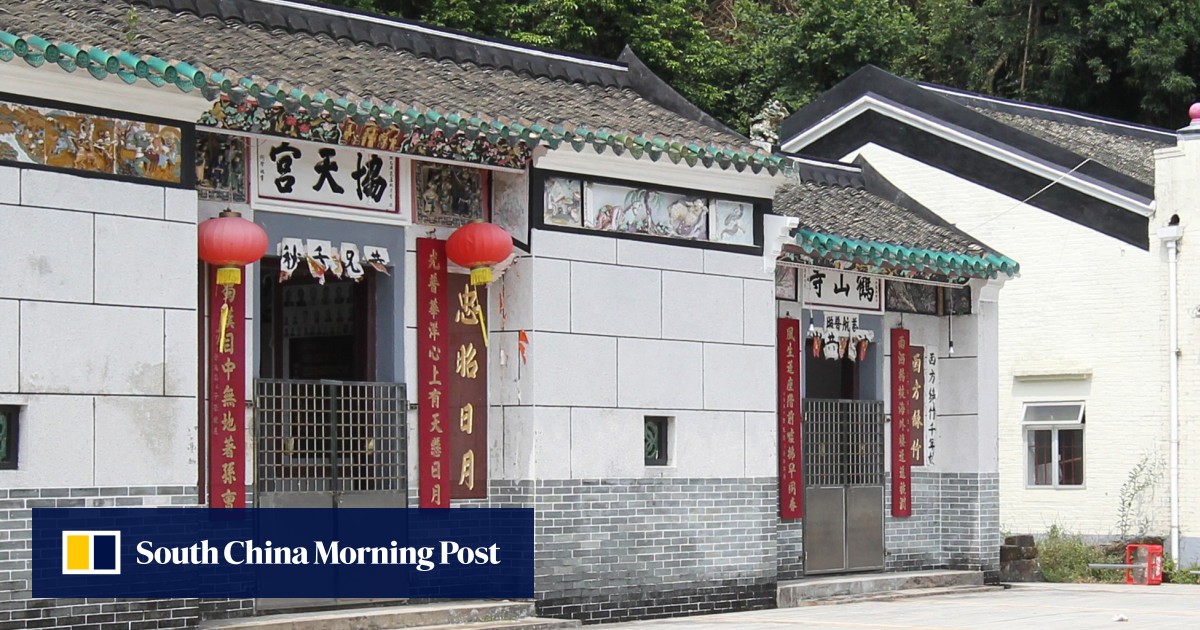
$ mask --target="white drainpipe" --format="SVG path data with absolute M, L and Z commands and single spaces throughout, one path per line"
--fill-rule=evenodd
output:
M 1183 234 L 1183 226 L 1174 225 L 1158 229 L 1158 237 L 1167 248 L 1168 256 L 1169 329 L 1170 393 L 1170 453 L 1169 457 L 1170 493 L 1170 553 L 1173 558 L 1179 559 L 1180 500 L 1179 495 L 1179 365 L 1178 316 L 1177 263 L 1178 243 Z

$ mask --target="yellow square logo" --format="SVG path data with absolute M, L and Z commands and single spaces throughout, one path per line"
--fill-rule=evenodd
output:
M 62 574 L 67 575 L 89 575 L 120 574 L 120 531 L 62 531 Z

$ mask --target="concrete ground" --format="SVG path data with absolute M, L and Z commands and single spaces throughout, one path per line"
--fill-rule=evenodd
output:
M 1008 590 L 978 593 L 939 595 L 887 601 L 871 601 L 604 625 L 605 630 L 612 628 L 680 630 L 780 630 L 791 627 L 834 630 L 863 629 L 944 630 L 973 628 L 1010 630 L 1021 628 L 1044 630 L 1109 628 L 1116 630 L 1139 628 L 1179 628 L 1200 629 L 1200 585 L 1133 586 L 1104 584 L 1034 584 L 1014 586 Z M 1114 621 L 1114 615 L 1123 615 L 1128 621 Z

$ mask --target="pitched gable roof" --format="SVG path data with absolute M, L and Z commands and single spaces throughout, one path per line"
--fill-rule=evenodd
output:
M 1153 183 L 1145 180 L 1154 147 L 1172 142 L 1168 132 L 1028 104 L 1012 102 L 915 83 L 867 65 L 784 121 L 781 133 L 783 149 L 838 160 L 869 144 L 879 145 L 1141 248 L 1148 248 L 1147 220 L 1153 209 Z
M 799 158 L 803 166 L 799 178 L 787 180 L 777 191 L 773 206 L 776 213 L 799 218 L 795 241 L 801 252 L 815 257 L 951 277 L 995 277 L 1000 273 L 1012 276 L 1020 270 L 1017 263 L 958 228 L 902 193 L 863 160 L 856 165 L 830 164 L 824 167 L 814 161 Z
M 632 63 L 632 53 L 622 62 L 604 61 L 483 38 L 384 17 L 287 0 L 18 0 L 0 4 L 0 60 L 19 56 L 35 66 L 52 59 L 39 57 L 53 41 L 55 57 L 68 50 L 83 52 L 64 61 L 80 61 L 97 77 L 120 73 L 123 78 L 175 84 L 187 92 L 199 87 L 211 100 L 213 88 L 223 92 L 246 89 L 285 101 L 310 99 L 327 105 L 388 114 L 412 112 L 430 118 L 478 119 L 496 126 L 535 130 L 530 140 L 549 143 L 567 142 L 579 149 L 588 144 L 634 154 L 731 166 L 775 167 L 782 163 L 680 97 L 653 74 Z M 150 70 L 133 71 L 141 59 L 152 61 Z M 127 25 L 129 10 L 136 10 L 137 25 Z M 92 49 L 112 67 L 88 58 Z
M 1175 145 L 1176 134 L 1168 130 L 1088 115 L 1076 112 L 976 94 L 929 84 L 920 84 L 923 88 L 940 94 L 988 117 L 1084 156 L 1149 185 L 1154 185 L 1154 150 Z

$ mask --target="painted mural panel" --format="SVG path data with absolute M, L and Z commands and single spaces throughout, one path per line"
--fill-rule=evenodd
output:
M 754 212 L 753 205 L 749 203 L 716 199 L 713 203 L 709 233 L 711 241 L 744 245 L 754 245 L 754 232 L 753 228 Z
M 969 314 L 971 310 L 971 291 L 969 287 L 954 288 L 906 282 L 886 281 L 886 311 L 930 315 L 956 315 Z
M 248 143 L 245 138 L 226 135 L 201 132 L 197 134 L 195 170 L 196 170 L 196 187 L 199 199 L 235 203 L 248 203 Z
M 585 189 L 584 227 L 597 230 L 608 230 L 685 239 L 708 239 L 708 199 L 645 189 L 641 189 L 588 182 Z
M 528 243 L 529 216 L 528 212 L 529 194 L 529 180 L 526 173 L 517 174 L 501 172 L 494 172 L 492 178 L 492 221 L 503 228 L 515 239 L 524 243 Z
M 797 269 L 793 267 L 786 267 L 781 265 L 776 267 L 775 274 L 775 280 L 776 298 L 795 302 L 798 298 Z
M 686 191 L 672 191 L 608 181 L 592 181 L 550 176 L 543 183 L 543 225 L 576 228 L 592 231 L 642 235 L 666 239 L 694 241 L 753 247 L 757 245 L 755 219 L 759 212 L 754 202 L 718 198 Z
M 933 285 L 886 281 L 886 307 L 887 311 L 932 315 L 938 315 L 938 296 L 939 288 Z
M 552 177 L 545 180 L 544 189 L 545 198 L 544 203 L 543 220 L 546 224 L 573 227 L 582 227 L 583 205 L 582 181 L 573 179 Z
M 457 227 L 475 220 L 486 219 L 487 187 L 487 172 L 483 170 L 430 162 L 414 162 L 414 192 L 415 224 Z
M 46 166 L 77 171 L 121 176 L 174 184 L 183 182 L 183 131 L 180 127 L 76 112 L 59 108 L 40 107 L 0 101 L 0 160 Z

